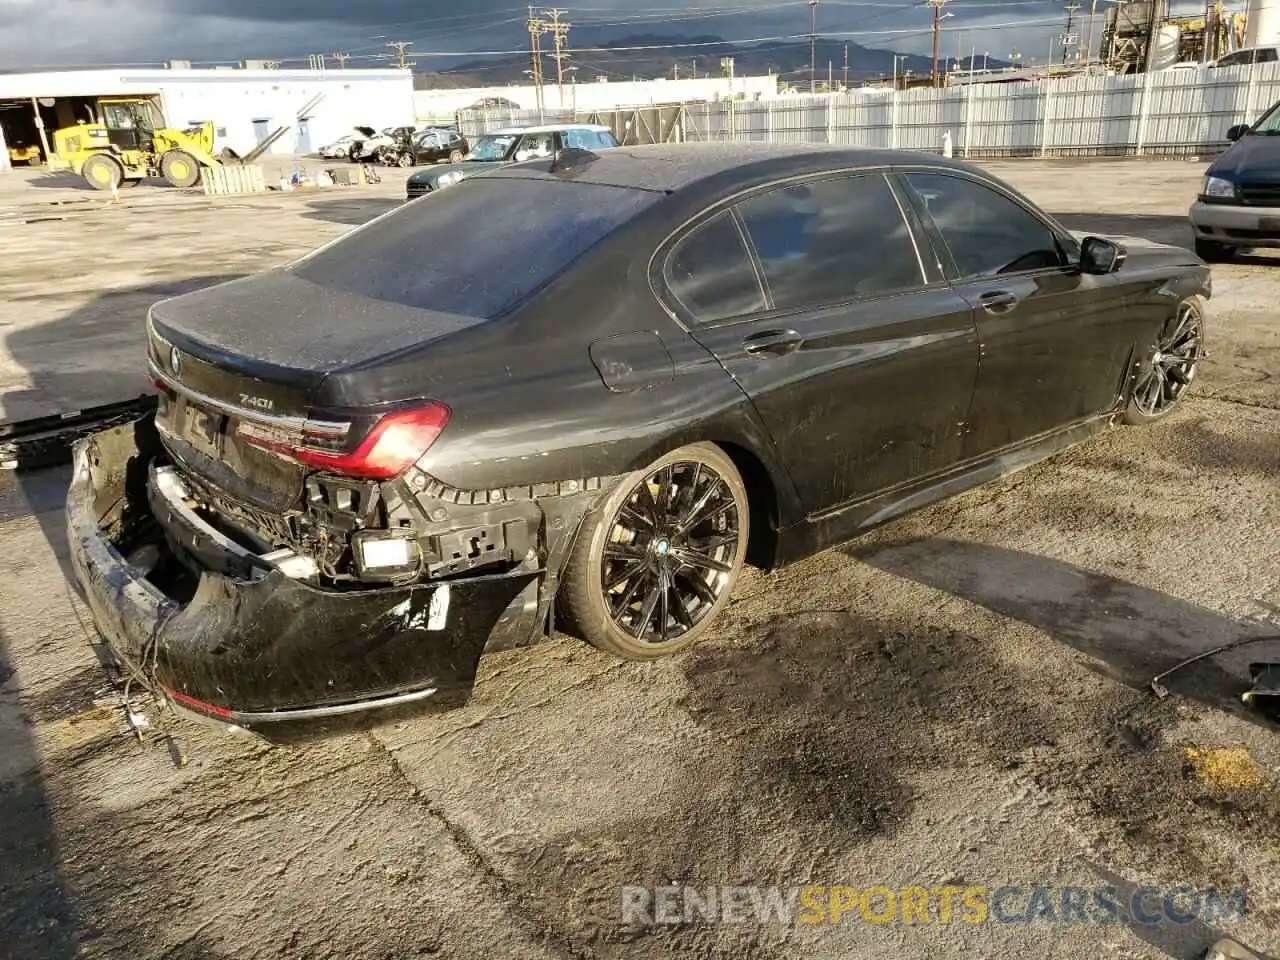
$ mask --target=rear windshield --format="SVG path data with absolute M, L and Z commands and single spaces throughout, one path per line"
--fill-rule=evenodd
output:
M 392 214 L 364 226 L 290 268 L 296 275 L 310 282 L 354 294 L 414 307 L 495 319 L 515 308 L 602 239 L 662 196 L 648 191 L 550 179 L 521 179 L 477 176 L 408 203 Z

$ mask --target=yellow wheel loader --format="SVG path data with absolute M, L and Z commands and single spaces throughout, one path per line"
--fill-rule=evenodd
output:
M 222 165 L 226 160 L 213 154 L 214 128 L 212 121 L 183 130 L 167 127 L 157 104 L 148 98 L 113 98 L 100 100 L 101 122 L 79 124 L 54 131 L 51 166 L 70 170 L 82 176 L 92 186 L 101 190 L 112 190 L 124 182 L 137 181 L 145 177 L 162 177 L 175 187 L 192 187 L 200 182 L 202 169 Z

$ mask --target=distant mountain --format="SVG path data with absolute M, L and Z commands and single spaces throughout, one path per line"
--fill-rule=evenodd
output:
M 803 90 L 809 87 L 810 48 L 808 42 L 772 42 L 748 45 L 730 43 L 715 35 L 684 37 L 654 34 L 636 34 L 597 44 L 597 48 L 574 53 L 565 66 L 577 68 L 570 73 L 581 83 L 603 77 L 614 80 L 724 76 L 723 58 L 732 58 L 735 75 L 778 74 L 783 84 Z M 933 64 L 928 56 L 895 54 L 892 50 L 866 47 L 856 43 L 818 38 L 815 51 L 816 83 L 824 89 L 829 77 L 836 87 L 844 82 L 846 46 L 848 55 L 848 77 L 850 86 L 894 75 L 896 56 L 898 74 L 908 73 L 917 78 L 931 74 Z M 467 86 L 493 86 L 528 83 L 531 59 L 527 54 L 462 62 L 445 70 L 418 75 L 415 85 L 421 88 L 455 88 Z M 544 55 L 543 76 L 554 81 L 555 61 Z M 1009 65 L 993 58 L 985 62 L 991 69 Z M 969 56 L 959 62 L 960 69 L 969 69 Z M 942 53 L 941 66 L 945 68 L 953 62 Z

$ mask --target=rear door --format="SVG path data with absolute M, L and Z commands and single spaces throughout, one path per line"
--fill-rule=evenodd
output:
M 885 174 L 875 172 L 780 183 L 700 221 L 674 243 L 663 264 L 663 283 L 681 307 L 695 338 L 716 355 L 756 405 L 809 513 L 819 512 L 947 467 L 959 457 L 964 416 L 972 398 L 977 366 L 977 343 L 970 308 L 919 255 L 917 241 Z
M 964 455 L 978 456 L 1103 411 L 1114 405 L 1126 370 L 1135 332 L 1124 311 L 1126 289 L 1121 274 L 1094 276 L 1078 272 L 1078 244 L 1017 198 L 990 183 L 953 170 L 918 170 L 900 174 L 929 227 L 936 249 L 958 292 L 972 305 L 981 346 L 981 364 Z

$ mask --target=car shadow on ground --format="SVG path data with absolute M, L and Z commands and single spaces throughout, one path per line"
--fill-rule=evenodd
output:
M 40 765 L 39 753 L 18 693 L 18 681 L 5 636 L 0 635 L 0 826 L 0 925 L 4 941 L 0 954 L 17 957 L 37 957 L 60 960 L 77 956 L 74 914 L 63 871 L 63 862 L 49 794 Z
M 29 385 L 24 389 L 10 391 L 1 398 L 6 422 L 65 413 L 94 405 L 133 400 L 146 390 L 145 319 L 148 308 L 160 300 L 235 278 L 237 274 L 200 276 L 100 294 L 56 321 L 10 330 L 3 344 L 14 366 L 26 372 Z M 19 467 L 14 475 L 18 496 L 12 508 L 29 510 L 60 563 L 69 585 L 72 581 L 66 553 L 65 528 L 61 506 L 71 474 L 67 466 L 26 470 L 19 456 Z
M 333 200 L 309 202 L 304 218 L 355 226 L 359 226 L 403 205 L 404 200 L 385 198 L 353 198 Z
M 936 539 L 927 539 L 845 549 L 848 554 L 872 566 L 962 598 L 1001 615 L 1026 623 L 1099 662 L 1098 671 L 1132 688 L 1147 691 L 1154 676 L 1188 658 L 1243 637 L 1280 635 L 1280 626 L 1228 617 L 1157 591 L 1040 556 L 984 544 Z M 1239 696 L 1249 687 L 1247 663 L 1280 655 L 1280 642 L 1273 644 L 1261 643 L 1191 665 L 1163 681 L 1170 691 L 1275 730 L 1276 726 L 1267 716 L 1243 705 Z

